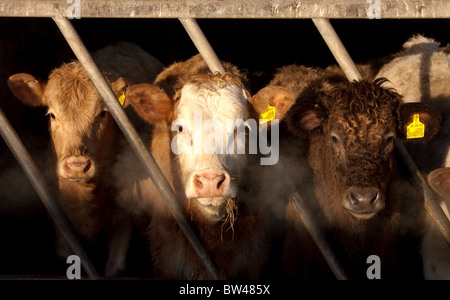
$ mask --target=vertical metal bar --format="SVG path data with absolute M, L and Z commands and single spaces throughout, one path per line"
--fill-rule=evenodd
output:
M 435 222 L 439 230 L 443 236 L 449 247 L 450 247 L 450 221 L 447 217 L 445 213 L 439 203 L 437 199 L 437 195 L 431 188 L 426 180 L 418 169 L 416 165 L 404 146 L 401 142 L 396 141 L 396 146 L 400 153 L 408 168 L 411 173 L 416 175 L 424 191 L 424 204 L 425 208 Z
M 100 275 L 95 268 L 84 250 L 73 229 L 71 224 L 58 202 L 57 202 L 48 188 L 48 184 L 42 174 L 39 170 L 16 133 L 0 108 L 0 133 L 11 151 L 21 166 L 52 218 L 60 229 L 71 248 L 80 258 L 83 266 L 90 279 L 99 279 Z
M 403 144 L 399 142 L 396 142 L 396 146 L 400 153 L 403 159 L 410 169 L 411 173 L 417 176 L 424 192 L 425 208 L 431 216 L 437 225 L 446 242 L 450 245 L 450 222 L 442 209 L 438 203 L 434 192 L 423 177 Z M 360 80 L 362 77 L 353 61 L 343 45 L 328 19 L 313 19 L 313 21 L 335 57 L 338 63 L 350 81 L 356 80 Z
M 325 237 L 324 231 L 322 227 L 318 226 L 316 220 L 311 216 L 315 215 L 311 206 L 305 198 L 301 196 L 295 184 L 290 178 L 285 176 L 286 173 L 285 162 L 279 161 L 275 166 L 275 174 L 274 178 L 283 178 L 283 182 L 285 190 L 288 195 L 288 201 L 292 202 L 300 215 L 304 225 L 313 240 L 333 273 L 338 280 L 347 280 L 349 279 L 343 267 L 340 263 L 327 239 Z
M 201 242 L 196 235 L 187 219 L 185 211 L 181 204 L 177 199 L 175 193 L 153 158 L 146 148 L 129 120 L 111 88 L 97 67 L 82 41 L 68 19 L 64 17 L 52 17 L 74 53 L 86 71 L 104 101 L 106 106 L 116 121 L 133 149 L 148 173 L 155 186 L 165 201 L 171 211 L 174 218 L 190 243 L 210 274 L 214 279 L 218 279 L 218 271 L 203 246 Z
M 349 54 L 328 19 L 320 18 L 313 18 L 312 20 L 334 56 L 336 60 L 344 72 L 347 77 L 349 81 L 360 80 L 362 77 L 359 71 L 353 62 Z
M 303 199 L 297 191 L 289 196 L 289 200 L 293 202 L 297 209 L 300 214 L 304 224 L 312 238 L 318 247 L 324 258 L 327 261 L 328 265 L 337 279 L 340 280 L 347 280 L 349 279 L 345 273 L 343 267 L 335 255 L 328 242 L 324 237 L 323 233 L 317 226 L 315 220 L 311 216 L 313 215 L 311 210 L 306 200 Z
M 195 19 L 189 18 L 178 18 L 182 24 L 196 47 L 208 66 L 212 72 L 224 73 L 225 69 L 205 36 L 200 28 L 197 23 Z

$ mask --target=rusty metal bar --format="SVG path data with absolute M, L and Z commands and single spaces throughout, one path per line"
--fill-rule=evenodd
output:
M 42 17 L 65 16 L 69 17 L 79 5 L 81 18 L 177 18 L 181 17 L 196 18 L 256 18 L 261 19 L 302 18 L 365 19 L 372 18 L 395 19 L 413 19 L 450 18 L 450 2 L 446 0 L 428 0 L 424 1 L 412 0 L 329 0 L 325 1 L 309 0 L 279 0 L 275 1 L 261 0 L 229 0 L 225 1 L 213 0 L 107 0 L 101 1 L 97 0 L 2 0 L 0 4 L 0 16 L 31 17 Z M 378 11 L 379 15 L 371 13 L 374 10 Z
M 312 20 L 334 56 L 336 60 L 344 72 L 347 77 L 349 81 L 358 80 L 362 78 L 359 71 L 353 62 L 349 54 L 328 19 L 318 18 L 311 19 Z
M 53 196 L 48 187 L 48 184 L 29 154 L 15 131 L 0 108 L 0 133 L 11 151 L 22 168 L 54 221 L 60 229 L 71 248 L 80 258 L 83 266 L 87 274 L 90 279 L 99 279 L 100 275 L 87 255 L 74 231 L 70 222 L 66 216 L 60 205 Z
M 435 194 L 428 184 L 429 183 L 425 180 L 403 144 L 397 141 L 396 146 L 400 153 L 404 161 L 408 166 L 411 173 L 417 176 L 424 192 L 425 203 L 424 204 L 425 208 L 434 220 L 447 243 L 450 247 L 450 222 L 443 211 L 438 202 Z M 316 26 L 329 47 L 334 56 L 349 80 L 360 80 L 362 77 L 353 61 L 328 20 L 324 19 L 313 19 Z
M 201 242 L 196 235 L 187 219 L 185 211 L 181 204 L 177 199 L 175 193 L 153 158 L 142 142 L 138 134 L 129 120 L 111 88 L 95 64 L 78 34 L 68 19 L 64 17 L 53 17 L 53 19 L 64 36 L 77 58 L 81 63 L 103 99 L 108 109 L 112 115 L 139 159 L 144 166 L 155 186 L 165 201 L 172 213 L 176 221 L 184 233 L 186 237 L 200 258 L 209 273 L 214 279 L 218 279 L 218 271 L 210 258 Z
M 211 46 L 201 29 L 198 25 L 195 19 L 189 18 L 178 18 L 182 24 L 196 47 L 210 69 L 214 74 L 215 72 L 224 73 L 225 69 Z

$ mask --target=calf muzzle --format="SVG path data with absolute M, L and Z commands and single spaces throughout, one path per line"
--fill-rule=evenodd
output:
M 343 207 L 349 210 L 351 214 L 360 219 L 369 219 L 374 216 L 380 211 L 384 208 L 385 204 L 383 195 L 379 188 L 373 187 L 350 187 L 347 191 L 345 195 L 342 203 Z
M 65 158 L 62 163 L 59 171 L 59 175 L 65 179 L 85 181 L 93 177 L 95 169 L 94 163 L 89 157 L 83 156 L 70 156 L 72 157 Z
M 229 186 L 229 180 L 225 174 L 221 174 L 209 172 L 208 173 L 196 174 L 193 177 L 193 182 L 194 188 L 198 198 L 222 197 Z

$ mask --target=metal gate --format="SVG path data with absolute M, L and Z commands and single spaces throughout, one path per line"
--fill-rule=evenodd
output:
M 109 110 L 172 212 L 175 219 L 212 277 L 218 279 L 218 271 L 202 245 L 202 241 L 196 236 L 185 216 L 183 209 L 176 200 L 173 190 L 143 143 L 122 109 L 115 95 L 98 69 L 70 21 L 71 18 L 176 18 L 180 21 L 212 72 L 223 72 L 224 68 L 195 20 L 199 18 L 220 19 L 240 18 L 245 19 L 311 19 L 349 80 L 360 80 L 361 75 L 328 19 L 371 19 L 375 18 L 392 19 L 450 19 L 450 2 L 446 0 L 434 0 L 424 3 L 413 0 L 398 1 L 394 0 L 371 0 L 293 1 L 289 0 L 267 1 L 253 0 L 239 1 L 235 0 L 221 1 L 188 0 L 184 1 L 139 1 L 135 0 L 123 1 L 69 0 L 65 1 L 49 0 L 44 1 L 24 0 L 3 0 L 0 4 L 0 17 L 35 17 L 52 18 L 96 87 Z M 101 277 L 95 268 L 78 240 L 71 226 L 58 203 L 50 192 L 47 183 L 2 111 L 0 109 L 0 126 L 1 134 L 26 174 L 54 221 L 62 230 L 73 251 L 78 255 L 89 278 L 94 279 Z M 426 209 L 434 219 L 446 241 L 450 246 L 450 223 L 435 199 L 435 195 L 401 143 L 396 144 L 411 173 L 416 174 L 424 191 Z M 332 250 L 311 219 L 304 201 L 298 193 L 294 193 L 290 198 L 296 205 L 308 230 L 337 278 L 342 279 L 348 278 L 334 255 Z

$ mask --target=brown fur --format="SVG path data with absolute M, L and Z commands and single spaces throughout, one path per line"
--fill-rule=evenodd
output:
M 325 233 L 349 277 L 362 279 L 367 278 L 365 273 L 368 267 L 366 260 L 368 256 L 374 254 L 380 256 L 382 278 L 391 278 L 403 272 L 398 266 L 401 260 L 397 254 L 398 246 L 409 244 L 409 236 L 412 224 L 420 228 L 420 219 L 416 216 L 422 212 L 413 208 L 424 199 L 416 199 L 417 191 L 407 183 L 401 181 L 394 152 L 394 138 L 403 139 L 406 125 L 401 113 L 405 107 L 400 96 L 393 91 L 382 87 L 383 80 L 372 83 L 366 81 L 349 83 L 334 71 L 306 68 L 298 65 L 282 68 L 271 83 L 283 85 L 293 92 L 296 101 L 286 115 L 286 121 L 289 131 L 294 135 L 304 139 L 308 146 L 308 161 L 314 173 L 314 189 L 317 202 L 310 203 L 317 211 L 315 218 Z M 298 218 L 294 216 L 293 205 L 288 205 L 288 226 L 284 258 L 287 276 L 305 278 L 334 277 Z M 385 207 L 369 219 L 358 219 L 342 206 L 351 187 L 364 187 L 377 187 L 385 201 Z M 401 217 L 406 213 L 416 217 L 416 222 L 409 220 L 406 228 Z M 406 204 L 406 196 L 415 204 Z M 405 271 L 404 275 L 415 276 Z

